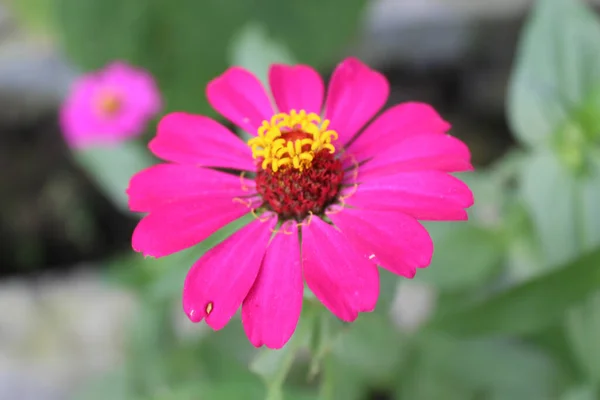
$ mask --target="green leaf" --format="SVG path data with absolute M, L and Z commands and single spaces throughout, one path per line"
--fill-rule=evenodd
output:
M 563 263 L 575 257 L 583 251 L 592 249 L 600 243 L 600 210 L 598 206 L 600 202 L 600 167 L 597 163 L 591 164 L 587 175 L 576 177 L 571 175 L 567 169 L 562 166 L 556 156 L 549 151 L 540 151 L 531 155 L 522 169 L 521 186 L 522 197 L 535 225 L 537 235 L 541 245 L 542 255 L 547 265 L 552 266 Z
M 569 389 L 561 398 L 560 400 L 595 400 L 598 398 L 592 386 L 578 386 Z
M 435 250 L 431 264 L 428 268 L 418 271 L 416 280 L 430 284 L 442 290 L 455 290 L 472 287 L 481 283 L 488 278 L 499 268 L 503 253 L 503 244 L 497 234 L 491 230 L 479 227 L 471 223 L 465 224 L 454 224 L 452 230 L 442 235 L 432 235 L 435 245 Z
M 594 15 L 581 1 L 565 0 L 538 0 L 526 27 L 518 48 L 517 58 L 509 88 L 507 108 L 510 123 L 514 132 L 523 143 L 531 145 L 542 142 L 548 142 L 549 138 L 569 116 L 573 109 L 579 105 L 588 94 L 590 89 L 600 84 L 600 26 Z
M 543 400 L 553 398 L 559 386 L 560 374 L 550 359 L 534 349 L 524 345 L 495 340 L 458 340 L 438 335 L 426 335 L 421 337 L 416 353 L 405 378 L 399 382 L 401 398 L 414 399 L 442 400 L 451 399 L 477 399 L 512 400 L 516 399 Z
M 532 217 L 540 243 L 545 263 L 553 266 L 563 263 L 577 255 L 579 246 L 575 223 L 576 200 L 574 195 L 576 190 L 575 180 L 563 166 L 552 152 L 546 150 L 537 152 L 531 155 L 523 167 L 521 181 L 521 193 L 528 211 Z
M 600 385 L 600 292 L 597 292 L 581 304 L 574 307 L 568 313 L 565 323 L 567 332 L 573 352 L 583 370 L 586 372 L 590 382 L 596 385 Z
M 302 348 L 308 346 L 309 341 L 314 325 L 314 318 L 313 309 L 308 312 L 304 312 L 292 337 L 288 343 L 280 350 L 263 349 L 253 361 L 250 365 L 250 370 L 260 376 L 263 380 L 267 388 L 268 395 L 267 400 L 283 400 L 283 385 L 287 375 L 292 366 L 297 352 Z
M 139 142 L 135 141 L 127 141 L 111 147 L 95 147 L 83 150 L 78 150 L 74 152 L 75 159 L 86 171 L 97 184 L 106 196 L 119 208 L 124 212 L 129 213 L 128 198 L 126 191 L 131 177 L 136 173 L 154 164 L 155 160 Z
M 533 333 L 551 325 L 561 319 L 566 311 L 586 298 L 600 287 L 600 247 L 574 261 L 552 271 L 499 293 L 471 306 L 436 316 L 431 322 L 430 328 L 442 330 L 451 333 L 465 336 L 515 334 Z
M 581 371 L 575 359 L 566 335 L 563 320 L 559 320 L 556 324 L 533 334 L 522 338 L 523 341 L 532 345 L 542 351 L 554 360 L 558 366 L 559 364 L 567 382 L 575 382 L 580 380 Z
M 348 368 L 353 370 L 369 382 L 383 384 L 393 381 L 394 377 L 394 372 L 403 363 L 406 349 L 406 344 L 405 340 L 393 324 L 389 316 L 375 313 L 362 314 L 353 324 L 349 325 L 344 333 L 340 335 L 333 348 L 332 354 L 337 363 L 343 364 Z

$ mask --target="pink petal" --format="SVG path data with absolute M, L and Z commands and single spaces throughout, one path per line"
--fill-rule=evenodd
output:
M 202 241 L 219 229 L 249 212 L 248 206 L 235 201 L 231 199 L 215 198 L 199 200 L 194 198 L 172 204 L 168 203 L 154 210 L 140 221 L 134 231 L 132 241 L 134 251 L 142 252 L 145 256 L 162 257 L 192 246 Z
M 325 109 L 325 118 L 331 121 L 329 128 L 337 132 L 339 136 L 339 142 L 343 145 L 351 139 L 381 108 L 385 103 L 389 94 L 389 84 L 386 78 L 380 73 L 370 68 L 357 59 L 353 58 L 346 58 L 334 71 L 329 86 Z
M 304 276 L 309 287 L 315 295 L 331 312 L 344 321 L 350 322 L 356 319 L 359 312 L 372 311 L 375 307 L 379 292 L 379 280 L 377 266 L 369 261 L 366 254 L 357 252 L 341 232 L 314 215 L 308 225 L 302 226 L 302 252 Z
M 98 119 L 93 110 L 93 99 L 97 92 L 100 84 L 96 74 L 87 74 L 75 79 L 69 90 L 68 96 L 61 106 L 59 120 L 61 128 L 67 142 L 71 147 L 78 148 L 84 148 L 89 146 L 98 142 L 106 141 L 106 127 L 99 126 Z
M 465 220 L 469 217 L 464 209 L 470 207 L 473 203 L 473 195 L 467 185 L 449 174 L 437 171 L 422 171 L 401 173 L 377 179 L 370 179 L 359 185 L 355 193 L 345 200 L 348 204 L 357 207 L 385 211 L 398 211 L 406 213 L 420 220 Z
M 304 65 L 291 66 L 279 64 L 273 64 L 269 70 L 269 83 L 277 106 L 280 112 L 288 113 L 293 109 L 298 111 L 302 110 L 320 115 L 324 93 L 324 84 L 320 75 L 311 67 Z
M 427 104 L 416 102 L 407 102 L 395 106 L 387 110 L 374 120 L 348 148 L 348 152 L 352 154 L 359 162 L 376 155 L 381 151 L 392 147 L 401 141 L 411 136 L 423 134 L 427 134 L 446 133 L 450 128 L 450 124 L 442 119 L 432 106 Z
M 264 120 L 269 120 L 273 116 L 274 112 L 267 94 L 259 80 L 250 72 L 240 67 L 231 67 L 221 75 L 210 82 L 207 87 L 207 94 L 208 100 L 212 107 L 232 122 L 251 134 L 256 135 L 257 130 Z
M 69 145 L 75 148 L 84 148 L 94 145 L 104 144 L 113 145 L 128 138 L 142 133 L 148 118 L 146 114 L 138 112 L 134 109 L 125 108 L 116 115 L 110 118 L 103 117 L 98 114 L 95 102 L 98 95 L 106 89 L 99 73 L 90 73 L 82 76 L 76 80 L 71 87 L 68 97 L 61 107 L 60 114 L 60 120 L 61 128 Z M 117 88 L 120 92 L 124 88 Z
M 229 130 L 217 122 L 205 116 L 188 114 L 181 112 L 176 112 L 167 115 L 158 123 L 157 136 L 150 142 L 149 147 L 154 154 L 165 160 L 183 164 L 188 164 L 211 167 L 219 167 L 254 171 L 256 167 L 253 161 L 250 148 Z
M 100 73 L 103 81 L 103 85 L 110 88 L 118 88 L 125 96 L 125 107 L 131 112 L 135 112 L 150 118 L 160 111 L 161 105 L 160 91 L 152 75 L 148 72 L 138 67 L 132 66 L 120 61 L 109 63 Z
M 76 79 L 70 89 L 68 97 L 61 108 L 60 117 L 61 127 L 70 146 L 82 148 L 97 144 L 114 144 L 143 132 L 148 121 L 160 110 L 161 104 L 160 92 L 153 78 L 148 72 L 121 62 L 114 62 L 101 70 L 86 74 Z M 98 113 L 98 97 L 108 93 L 117 96 L 122 104 L 116 115 L 105 116 Z
M 166 204 L 194 198 L 199 202 L 218 199 L 225 202 L 237 197 L 246 197 L 256 193 L 253 181 L 219 171 L 187 165 L 173 164 L 159 164 L 146 169 L 134 175 L 129 184 L 127 191 L 129 198 L 129 206 L 132 211 L 149 212 Z
M 352 208 L 345 208 L 337 212 L 330 212 L 326 214 L 343 233 L 351 245 L 370 255 L 372 261 L 396 274 L 409 278 L 413 278 L 416 272 L 416 268 L 422 268 L 429 265 L 433 252 L 433 243 L 426 229 L 414 218 L 399 212 L 386 212 Z
M 294 333 L 301 313 L 303 297 L 303 284 L 298 233 L 298 228 L 294 222 L 293 226 L 285 226 L 285 234 L 281 231 L 276 234 L 269 246 L 257 279 L 249 294 L 244 301 L 242 309 L 242 320 L 245 331 L 252 344 L 257 347 L 265 345 L 269 348 L 276 349 L 282 348 Z
M 199 322 L 203 319 L 215 330 L 222 329 L 236 313 L 255 281 L 273 228 L 276 222 L 276 218 L 272 218 L 266 222 L 255 220 L 204 254 L 191 268 L 185 280 L 183 291 L 183 309 L 192 322 Z
M 473 169 L 470 160 L 471 156 L 468 147 L 460 140 L 448 135 L 435 133 L 410 136 L 396 145 L 385 150 L 382 149 L 380 153 L 360 167 L 359 179 L 363 180 L 373 177 L 400 172 L 406 172 L 422 170 L 436 170 L 446 172 L 458 172 L 469 171 Z

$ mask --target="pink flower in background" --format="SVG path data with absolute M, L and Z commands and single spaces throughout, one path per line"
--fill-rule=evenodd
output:
M 96 144 L 115 143 L 140 134 L 144 131 L 147 122 L 159 112 L 161 104 L 160 94 L 152 76 L 148 72 L 128 65 L 122 62 L 113 62 L 101 70 L 83 75 L 77 79 L 72 86 L 69 94 L 61 109 L 60 118 L 61 128 L 69 145 L 76 148 L 81 148 Z
M 133 176 L 128 191 L 131 210 L 150 213 L 139 222 L 132 239 L 134 250 L 159 258 L 199 243 L 220 228 L 252 211 L 256 219 L 207 252 L 191 267 L 183 287 L 183 309 L 194 323 L 204 319 L 214 330 L 222 329 L 242 306 L 242 324 L 253 345 L 280 349 L 294 333 L 302 308 L 304 280 L 312 292 L 333 314 L 345 321 L 353 321 L 360 313 L 374 310 L 379 292 L 378 265 L 408 279 L 431 262 L 433 246 L 430 236 L 418 220 L 467 220 L 466 209 L 474 203 L 470 188 L 448 173 L 472 170 L 469 149 L 459 140 L 446 134 L 450 127 L 429 105 L 413 102 L 396 105 L 372 120 L 388 99 L 389 85 L 384 76 L 351 57 L 339 64 L 333 73 L 325 100 L 324 82 L 316 71 L 307 66 L 272 65 L 268 74 L 274 105 L 258 79 L 243 68 L 233 67 L 207 85 L 208 100 L 219 113 L 253 136 L 246 144 L 224 126 L 208 117 L 175 112 L 163 118 L 149 147 L 154 154 L 166 161 Z M 244 171 L 239 175 L 223 172 L 217 168 Z

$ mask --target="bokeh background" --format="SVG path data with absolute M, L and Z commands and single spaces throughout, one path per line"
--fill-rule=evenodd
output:
M 274 399 L 373 400 L 598 400 L 600 395 L 600 27 L 594 3 L 575 0 L 0 0 L 0 400 L 122 399 L 179 400 Z M 248 343 L 236 318 L 220 333 L 188 322 L 180 307 L 182 281 L 192 261 L 228 234 L 223 231 L 186 252 L 158 260 L 144 259 L 130 249 L 130 236 L 138 217 L 128 212 L 124 190 L 132 173 L 155 162 L 144 148 L 155 127 L 155 120 L 142 138 L 112 149 L 70 150 L 64 142 L 56 118 L 72 79 L 118 58 L 147 69 L 156 76 L 165 101 L 164 112 L 179 110 L 216 116 L 205 101 L 204 85 L 230 65 L 242 65 L 264 78 L 270 62 L 308 62 L 327 76 L 342 58 L 352 54 L 385 73 L 392 85 L 390 104 L 413 99 L 430 103 L 453 125 L 452 134 L 464 140 L 472 150 L 476 172 L 461 175 L 472 187 L 476 200 L 468 222 L 428 224 L 437 249 L 431 266 L 411 281 L 383 274 L 381 299 L 374 313 L 362 315 L 354 324 L 342 325 L 316 305 L 307 304 L 297 335 L 283 351 L 256 350 Z

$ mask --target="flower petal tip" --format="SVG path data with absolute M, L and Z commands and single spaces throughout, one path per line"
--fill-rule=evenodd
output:
M 197 323 L 201 322 L 204 318 L 204 313 L 198 311 L 194 309 L 187 310 L 183 309 L 188 317 L 189 320 L 193 323 Z

